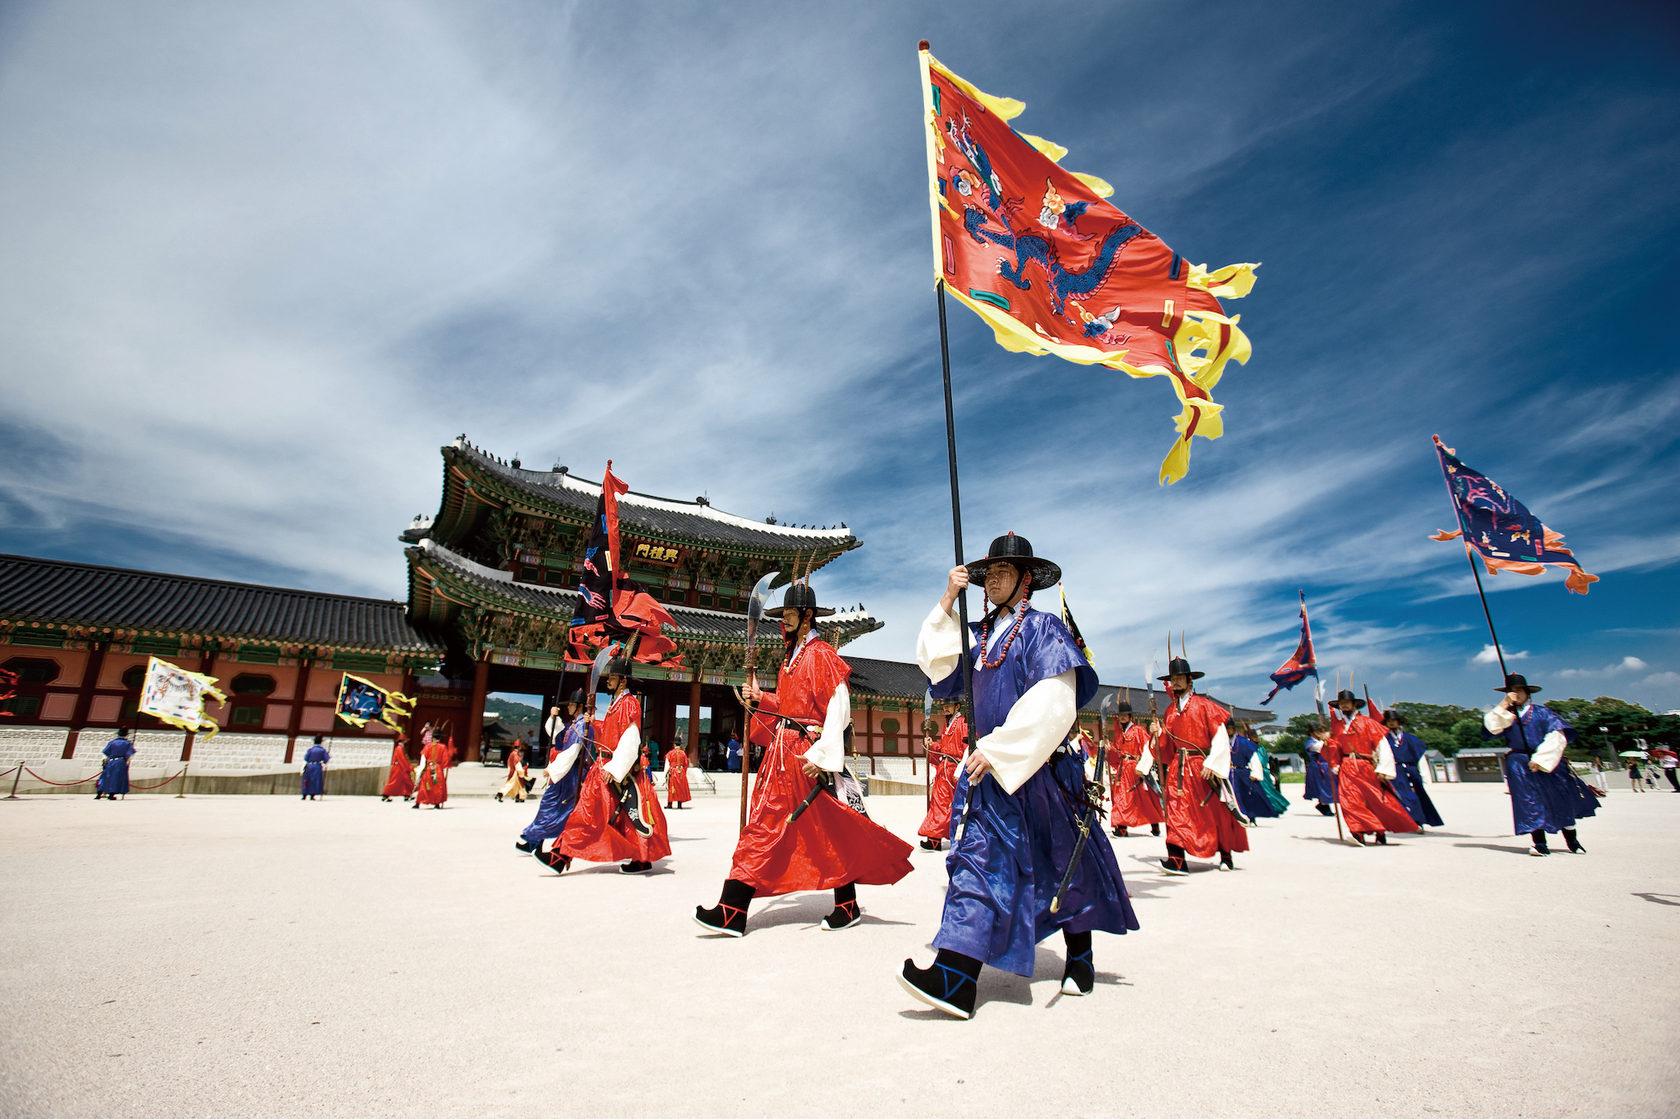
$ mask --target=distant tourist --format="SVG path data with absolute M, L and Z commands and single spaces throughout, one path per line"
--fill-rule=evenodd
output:
M 541 796 L 537 815 L 524 830 L 515 845 L 517 849 L 531 853 L 541 859 L 546 855 L 545 847 L 560 837 L 576 804 L 584 775 L 593 763 L 593 751 L 590 744 L 591 724 L 582 688 L 575 689 L 564 705 L 552 707 L 545 728 L 551 747 L 551 756 L 545 772 L 549 784 Z
M 96 785 L 95 800 L 104 797 L 114 801 L 120 795 L 125 796 L 129 789 L 129 770 L 130 758 L 137 752 L 129 736 L 129 727 L 119 727 L 117 736 L 108 742 L 103 750 L 104 759 L 100 776 Z
M 393 747 L 393 752 L 387 779 L 382 792 L 382 801 L 389 802 L 393 796 L 401 797 L 405 802 L 412 797 L 415 787 L 413 772 L 413 765 L 408 756 L 405 736 L 399 733 Z
M 433 725 L 429 723 L 421 731 L 421 755 L 416 778 L 415 811 L 427 804 L 439 809 L 448 798 L 448 771 L 453 762 L 454 752 L 452 746 L 435 738 Z
M 678 746 L 674 746 L 664 757 L 667 780 L 666 808 L 680 808 L 692 800 L 692 796 L 688 778 L 689 760 L 686 750 Z
M 306 752 L 302 774 L 302 799 L 316 800 L 324 793 L 324 766 L 330 759 L 330 755 L 323 743 L 323 736 L 315 735 L 311 746 Z
M 1680 776 L 1677 776 L 1677 768 L 1680 768 L 1680 756 L 1674 751 L 1662 746 L 1650 748 L 1649 754 L 1651 761 L 1661 769 L 1665 777 L 1676 792 L 1680 792 Z
M 1564 752 L 1576 731 L 1545 705 L 1532 702 L 1532 694 L 1542 689 L 1528 683 L 1522 674 L 1507 674 L 1503 686 L 1494 690 L 1506 693 L 1501 701 L 1484 715 L 1484 736 L 1502 739 L 1508 750 L 1502 764 L 1510 796 L 1516 835 L 1528 834 L 1532 841 L 1531 856 L 1549 855 L 1547 833 L 1561 832 L 1571 853 L 1585 854 L 1576 831 L 1578 819 L 1596 814 L 1597 800 L 1564 759 Z
M 1635 757 L 1628 760 L 1627 771 L 1632 791 L 1637 793 L 1645 791 L 1643 785 L 1641 768 L 1639 764 L 1639 759 Z

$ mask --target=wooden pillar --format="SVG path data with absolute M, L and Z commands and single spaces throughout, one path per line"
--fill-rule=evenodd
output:
M 81 730 L 87 720 L 108 644 L 107 640 L 93 643 L 85 666 L 81 684 L 72 716 L 70 728 L 62 754 L 62 759 L 69 759 L 73 757 Z
M 921 723 L 917 716 L 917 710 L 914 705 L 906 703 L 906 725 L 913 728 L 912 743 L 919 744 L 922 736 Z M 910 750 L 911 770 L 912 777 L 916 775 L 917 762 L 921 752 L 919 745 L 913 745 Z
M 294 690 L 292 710 L 288 720 L 287 734 L 288 738 L 283 764 L 292 765 L 296 742 L 301 726 L 301 720 L 314 657 L 311 653 L 299 656 L 299 670 Z
M 472 700 L 468 716 L 464 751 L 461 761 L 480 761 L 480 743 L 483 724 L 483 716 L 487 693 L 489 664 L 487 657 L 481 657 L 475 664 Z
M 701 671 L 697 665 L 693 671 L 689 694 L 689 708 L 690 712 L 687 741 L 685 748 L 691 763 L 697 762 L 699 755 L 699 714 L 702 692 Z

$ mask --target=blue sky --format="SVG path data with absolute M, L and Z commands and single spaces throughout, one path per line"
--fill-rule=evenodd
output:
M 1153 481 L 1176 408 L 1169 386 L 1000 351 L 980 321 L 954 307 L 951 332 L 968 552 L 1013 529 L 1064 566 L 1068 592 L 1108 682 L 1134 682 L 1180 628 L 1215 694 L 1252 704 L 1294 644 L 1296 588 L 1306 589 L 1325 671 L 1354 669 L 1382 697 L 1484 703 L 1498 677 L 1461 548 L 1426 539 L 1452 521 L 1429 435 L 1519 495 L 1602 579 L 1586 598 L 1565 594 L 1559 574 L 1490 579 L 1492 611 L 1514 665 L 1556 694 L 1616 694 L 1662 708 L 1680 707 L 1680 438 L 1669 276 L 1680 244 L 1680 20 L 1658 4 L 1371 3 L 874 4 L 329 3 L 21 4 L 0 17 L 0 432 L 0 549 L 397 598 L 405 593 L 398 532 L 439 494 L 439 446 L 461 432 L 499 453 L 596 477 L 608 456 L 634 488 L 808 524 L 845 520 L 866 544 L 817 578 L 829 601 L 862 601 L 889 624 L 851 649 L 905 660 L 951 558 L 916 40 L 981 88 L 1028 103 L 1016 126 L 1067 145 L 1066 165 L 1113 182 L 1116 202 L 1194 262 L 1262 261 L 1255 293 L 1235 303 L 1256 353 L 1220 385 L 1227 436 L 1196 443 L 1189 478 L 1164 490 Z M 1311 705 L 1301 688 L 1274 701 L 1284 715 Z

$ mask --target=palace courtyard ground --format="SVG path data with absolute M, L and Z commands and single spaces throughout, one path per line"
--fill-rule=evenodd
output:
M 975 1020 L 951 1021 L 907 999 L 893 979 L 906 954 L 926 962 L 945 884 L 942 857 L 917 850 L 914 873 L 895 888 L 863 888 L 864 924 L 835 934 L 813 927 L 831 903 L 813 894 L 756 903 L 745 940 L 707 938 L 689 919 L 695 905 L 714 903 L 733 846 L 735 801 L 720 795 L 671 816 L 675 855 L 643 879 L 598 866 L 556 877 L 510 845 L 534 808 L 463 796 L 437 812 L 360 798 L 134 796 L 116 805 L 77 795 L 0 801 L 0 1113 L 9 1116 L 760 1116 L 1487 1116 L 1660 1116 L 1680 1112 L 1680 795 L 1615 791 L 1582 833 L 1589 855 L 1531 859 L 1513 836 L 1502 785 L 1435 786 L 1448 829 L 1369 850 L 1337 844 L 1334 822 L 1300 806 L 1255 830 L 1238 872 L 1162 877 L 1159 840 L 1115 841 L 1143 930 L 1096 940 L 1097 991 L 1088 999 L 1059 996 L 1060 938 L 1042 946 L 1033 980 L 987 971 Z M 872 796 L 871 813 L 903 836 L 919 822 L 922 798 Z

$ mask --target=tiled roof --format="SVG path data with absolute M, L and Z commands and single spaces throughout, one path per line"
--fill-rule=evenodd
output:
M 625 531 L 661 539 L 678 538 L 722 545 L 784 551 L 817 547 L 850 549 L 859 543 L 844 525 L 817 527 L 776 524 L 724 512 L 701 501 L 681 501 L 630 491 L 619 498 L 620 522 Z M 506 481 L 543 500 L 575 510 L 586 520 L 594 514 L 602 484 L 578 478 L 563 470 L 537 471 L 516 467 L 470 444 L 463 435 L 442 449 L 447 463 L 452 455 Z
M 400 652 L 441 652 L 443 644 L 411 625 L 402 602 L 339 595 L 13 555 L 0 555 L 0 619 L 103 629 L 137 630 L 172 635 L 198 635 L 264 642 Z
M 432 540 L 424 540 L 410 553 L 472 583 L 493 598 L 498 598 L 524 610 L 568 618 L 575 613 L 577 594 L 574 590 L 515 581 L 508 572 L 487 567 L 461 556 Z M 670 604 L 666 607 L 674 617 L 681 637 L 692 639 L 711 639 L 745 642 L 746 617 L 742 614 Z M 822 618 L 818 629 L 849 639 L 881 625 L 860 607 Z M 761 641 L 779 632 L 771 623 L 760 634 Z

